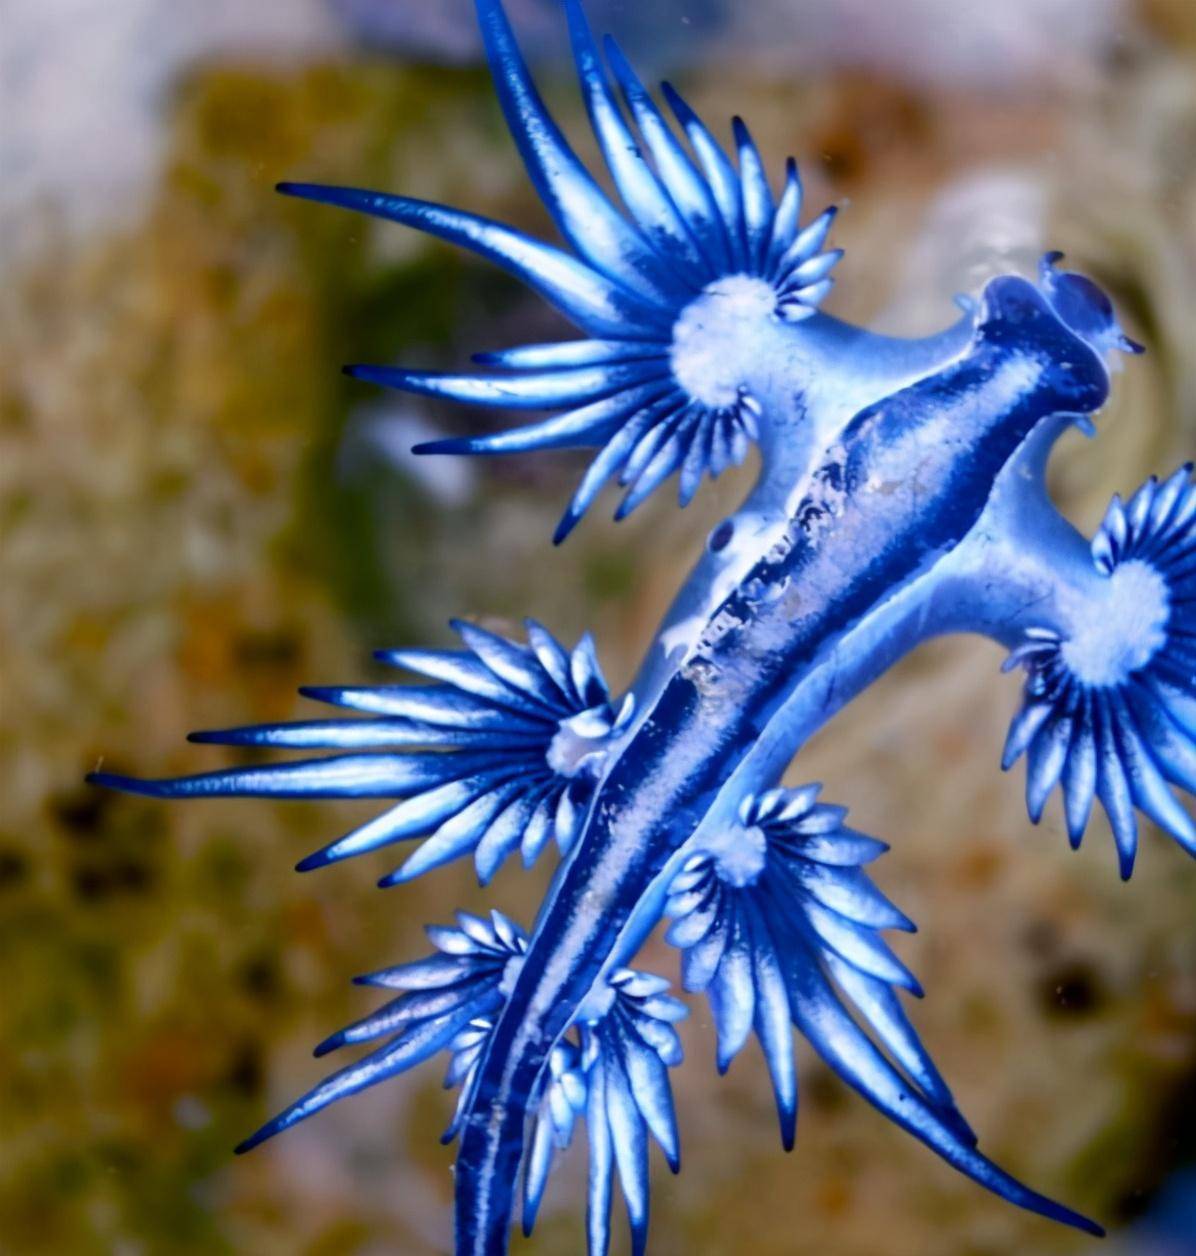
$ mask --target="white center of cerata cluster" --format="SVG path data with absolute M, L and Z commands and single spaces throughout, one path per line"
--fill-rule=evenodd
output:
M 551 770 L 562 777 L 573 779 L 587 772 L 596 774 L 597 765 L 609 749 L 610 724 L 596 717 L 596 712 L 588 711 L 561 722 L 546 751 L 546 760 Z
M 771 284 L 760 278 L 738 274 L 715 281 L 682 311 L 674 328 L 670 359 L 675 379 L 692 399 L 711 409 L 725 409 L 736 405 L 745 373 L 759 351 L 761 338 L 776 310 L 776 294 Z
M 767 864 L 768 850 L 768 840 L 764 831 L 757 826 L 743 827 L 736 825 L 728 825 L 720 837 L 710 842 L 704 852 L 714 859 L 717 875 L 721 881 L 736 888 L 744 888 L 755 884 Z
M 1109 577 L 1107 595 L 1100 607 L 1085 615 L 1062 646 L 1063 660 L 1076 678 L 1092 686 L 1114 686 L 1123 683 L 1130 675 L 1146 666 L 1167 641 L 1167 627 L 1170 616 L 1170 596 L 1167 583 L 1162 574 L 1146 561 L 1132 560 L 1117 567 Z

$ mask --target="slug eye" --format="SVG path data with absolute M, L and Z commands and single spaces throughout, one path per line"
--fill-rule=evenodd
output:
M 719 553 L 727 547 L 733 538 L 735 529 L 734 523 L 730 520 L 724 520 L 711 533 L 708 544 L 711 553 Z
M 1072 330 L 1089 341 L 1100 341 L 1117 332 L 1117 321 L 1112 302 L 1104 290 L 1091 280 L 1080 274 L 1055 270 L 1053 262 L 1061 255 L 1047 254 L 1042 269 L 1042 279 L 1051 304 L 1058 317 Z
M 1078 330 L 1086 330 L 1090 325 L 1094 330 L 1101 331 L 1110 328 L 1114 320 L 1114 312 L 1112 304 L 1106 293 L 1086 277 L 1071 272 L 1058 276 L 1053 302 L 1061 317 Z

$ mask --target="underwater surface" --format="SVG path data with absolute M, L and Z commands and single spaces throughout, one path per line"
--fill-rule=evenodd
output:
M 71 182 L 69 160 L 9 204 L 0 316 L 0 652 L 0 955 L 0 1248 L 17 1252 L 443 1252 L 450 1229 L 452 1156 L 436 1143 L 453 1106 L 434 1067 L 403 1078 L 238 1162 L 230 1148 L 313 1079 L 310 1044 L 363 1011 L 345 976 L 424 949 L 421 924 L 487 901 L 464 865 L 383 895 L 353 865 L 295 877 L 292 863 L 370 809 L 239 801 L 182 809 L 84 790 L 89 769 L 168 775 L 222 765 L 221 752 L 184 743 L 187 730 L 299 717 L 298 685 L 371 676 L 373 648 L 448 643 L 447 618 L 462 613 L 510 634 L 529 609 L 566 641 L 594 629 L 614 688 L 625 682 L 710 528 L 737 505 L 751 468 L 706 487 L 684 516 L 662 495 L 618 528 L 596 513 L 560 551 L 544 545 L 584 460 L 572 454 L 471 466 L 408 457 L 411 444 L 492 422 L 459 409 L 380 395 L 337 374 L 341 361 L 394 359 L 448 369 L 482 344 L 553 338 L 559 324 L 502 276 L 405 232 L 284 202 L 270 191 L 279 177 L 381 186 L 466 207 L 545 231 L 474 54 L 414 17 L 409 32 L 380 34 L 369 4 L 302 5 L 311 37 L 286 37 L 288 5 L 272 3 L 273 21 L 183 41 L 144 102 L 146 154 L 104 215 L 77 214 L 99 184 Z M 919 334 L 943 322 L 952 297 L 1057 245 L 1110 290 L 1147 355 L 1117 380 L 1098 443 L 1070 434 L 1054 463 L 1056 499 L 1091 533 L 1110 498 L 1196 450 L 1196 26 L 1185 2 L 1044 6 L 1049 17 L 994 31 L 983 4 L 900 3 L 903 39 L 860 4 L 673 5 L 680 33 L 612 2 L 594 16 L 631 45 L 652 40 L 710 120 L 745 113 L 773 169 L 789 151 L 801 157 L 812 200 L 848 202 L 836 231 L 853 262 L 826 308 L 895 333 Z M 1025 820 L 1020 776 L 995 771 L 1016 698 L 993 645 L 959 640 L 926 649 L 854 705 L 802 758 L 800 775 L 851 801 L 853 822 L 893 843 L 876 879 L 923 927 L 899 949 L 930 991 L 915 1020 L 991 1154 L 1019 1176 L 1110 1223 L 1106 1252 L 1191 1252 L 1196 1115 L 1196 869 L 1151 834 L 1130 887 L 1120 885 L 1102 819 L 1079 856 L 1070 856 L 1057 809 L 1034 831 Z M 945 1256 L 1088 1252 L 1096 1245 L 990 1200 L 880 1119 L 804 1053 L 798 1149 L 779 1152 L 765 1068 L 751 1050 L 718 1079 L 707 1010 L 697 1002 L 681 1031 L 691 1066 L 673 1075 L 688 1160 L 683 1177 L 654 1174 L 653 1252 Z M 585 1152 L 574 1150 L 548 1196 L 529 1253 L 575 1253 Z M 2 61 L 5 97 L 35 88 L 58 31 L 14 4 L 29 63 Z M 561 119 L 579 122 L 563 54 L 544 19 L 539 67 Z M 102 90 L 80 111 L 79 158 L 121 143 Z M 500 872 L 494 900 L 528 921 L 548 871 Z M 61 39 L 118 67 L 146 45 L 89 42 L 70 21 L 64 5 Z M 142 3 L 112 8 L 171 28 L 171 7 Z M 672 953 L 657 941 L 644 966 L 671 973 Z M 966 59 L 999 46 L 1005 75 Z M 46 134 L 10 137 L 14 154 L 46 146 Z

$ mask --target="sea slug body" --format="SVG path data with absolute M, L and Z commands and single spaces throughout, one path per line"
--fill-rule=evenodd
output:
M 1103 291 L 1047 254 L 1036 277 L 999 276 L 942 333 L 913 341 L 878 336 L 821 312 L 843 253 L 828 246 L 834 210 L 806 219 L 801 177 L 791 161 L 778 191 L 745 124 L 735 120 L 731 155 L 672 87 L 653 97 L 612 42 L 598 46 L 577 0 L 564 0 L 581 91 L 618 200 L 605 193 L 546 112 L 499 0 L 476 0 L 501 105 L 532 179 L 568 247 L 554 248 L 488 218 L 388 194 L 288 183 L 283 192 L 411 226 L 465 247 L 517 275 L 575 325 L 582 338 L 480 355 L 478 373 L 440 374 L 389 367 L 351 367 L 358 378 L 440 399 L 555 414 L 527 426 L 422 447 L 424 454 L 494 455 L 577 447 L 596 449 L 556 533 L 563 542 L 612 481 L 622 487 L 621 519 L 675 475 L 682 505 L 756 446 L 761 475 L 742 509 L 715 528 L 625 695 L 611 693 L 590 638 L 569 649 L 532 619 L 522 642 L 458 621 L 461 650 L 394 650 L 379 657 L 427 683 L 305 690 L 337 718 L 197 734 L 199 742 L 329 754 L 157 782 L 97 775 L 97 784 L 158 797 L 379 798 L 381 814 L 302 861 L 303 871 L 417 839 L 421 843 L 381 885 L 400 885 L 467 857 L 485 885 L 512 856 L 529 866 L 554 844 L 561 860 L 546 900 L 528 931 L 499 912 L 429 929 L 434 954 L 361 979 L 394 997 L 317 1050 L 374 1044 L 249 1138 L 241 1151 L 442 1051 L 461 1096 L 447 1136 L 455 1140 L 458 1256 L 504 1253 L 515 1209 L 531 1232 L 556 1154 L 583 1127 L 589 1155 L 588 1250 L 607 1252 L 614 1183 L 625 1201 L 636 1253 L 647 1246 L 650 1143 L 676 1171 L 681 1148 L 668 1073 L 683 1060 L 675 1024 L 687 1013 L 664 979 L 634 968 L 642 943 L 666 917 L 686 991 L 708 999 L 723 1070 L 754 1035 L 764 1051 L 786 1148 L 796 1140 L 795 1028 L 849 1085 L 953 1166 L 1014 1204 L 1095 1234 L 1097 1225 L 1022 1185 L 984 1157 L 899 997 L 922 989 L 882 936 L 914 925 L 878 891 L 866 870 L 887 848 L 852 829 L 815 786 L 781 789 L 782 776 L 808 739 L 912 649 L 942 633 L 979 632 L 1001 642 L 1027 679 L 1003 761 L 1027 760 L 1027 808 L 1036 822 L 1059 786 L 1072 843 L 1079 846 L 1098 800 L 1111 821 L 1122 876 L 1134 870 L 1141 812 L 1196 856 L 1196 823 L 1175 792 L 1196 793 L 1196 486 L 1190 465 L 1114 504 L 1091 543 L 1058 514 L 1044 484 L 1054 441 L 1105 406 L 1114 355 L 1137 353 Z

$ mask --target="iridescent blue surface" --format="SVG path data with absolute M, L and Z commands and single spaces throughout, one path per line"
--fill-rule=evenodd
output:
M 575 446 L 598 450 L 557 530 L 561 542 L 612 480 L 624 488 L 620 519 L 675 475 L 683 506 L 712 477 L 759 448 L 761 476 L 743 508 L 716 528 L 623 699 L 612 698 L 588 638 L 571 651 L 530 620 L 525 645 L 461 623 L 462 652 L 401 650 L 380 657 L 433 683 L 308 691 L 310 698 L 357 713 L 346 718 L 200 734 L 197 741 L 335 753 L 157 783 L 100 775 L 99 783 L 160 797 L 240 796 L 385 798 L 383 814 L 299 864 L 303 871 L 414 838 L 424 842 L 383 885 L 399 884 L 469 854 L 483 883 L 516 851 L 528 865 L 554 840 L 563 860 L 530 935 L 499 914 L 429 931 L 438 954 L 365 980 L 403 993 L 319 1049 L 387 1039 L 379 1049 L 331 1077 L 248 1140 L 246 1148 L 444 1049 L 462 1095 L 457 1113 L 457 1252 L 504 1252 L 521 1176 L 524 1228 L 534 1223 L 554 1156 L 584 1121 L 590 1153 L 589 1250 L 608 1250 L 613 1180 L 620 1180 L 637 1252 L 647 1243 L 649 1140 L 680 1164 L 668 1071 L 682 1057 L 673 1024 L 686 1012 L 662 980 L 629 969 L 646 937 L 667 914 L 687 989 L 708 996 L 723 1069 L 754 1034 L 769 1065 L 785 1146 L 794 1143 L 797 1105 L 793 1028 L 868 1101 L 963 1172 L 1015 1204 L 1097 1234 L 1093 1223 L 1029 1190 L 987 1160 L 911 1024 L 898 992 L 922 993 L 880 934 L 914 926 L 877 891 L 863 870 L 885 847 L 845 827 L 845 811 L 777 785 L 796 752 L 848 702 L 921 642 L 947 632 L 986 633 L 1027 671 L 1025 703 L 1010 732 L 1005 766 L 1028 756 L 1028 810 L 1036 822 L 1057 784 L 1077 846 L 1098 799 L 1111 820 L 1123 876 L 1134 868 L 1140 811 L 1196 855 L 1196 825 L 1172 789 L 1196 790 L 1196 490 L 1190 466 L 1114 505 L 1091 544 L 1055 511 L 1043 479 L 1053 441 L 1105 405 L 1115 355 L 1135 352 L 1104 293 L 1048 254 L 1036 279 L 1000 276 L 942 334 L 911 342 L 876 336 L 821 313 L 841 252 L 827 247 L 834 211 L 807 218 L 795 164 L 777 191 L 744 124 L 735 121 L 731 156 L 672 88 L 662 89 L 667 115 L 612 44 L 598 48 L 577 2 L 565 4 L 583 95 L 619 204 L 588 173 L 542 105 L 498 0 L 477 0 L 499 96 L 526 164 L 568 247 L 562 250 L 461 211 L 377 193 L 291 184 L 283 191 L 408 224 L 476 251 L 522 278 L 578 326 L 583 338 L 481 355 L 481 373 L 446 375 L 384 367 L 351 367 L 360 379 L 495 409 L 556 410 L 554 417 L 500 433 L 424 446 L 425 454 L 504 454 Z

